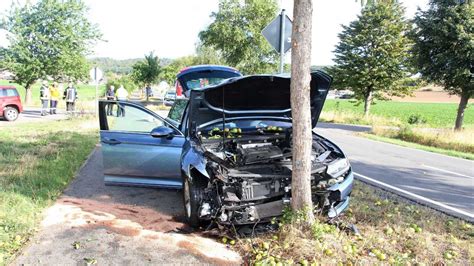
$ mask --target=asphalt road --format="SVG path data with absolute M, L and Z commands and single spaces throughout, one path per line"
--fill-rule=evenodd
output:
M 369 127 L 319 123 L 315 131 L 325 137 L 331 140 L 341 147 L 350 160 L 357 179 L 372 184 L 451 215 L 474 222 L 474 161 L 457 158 L 372 140 L 357 136 L 353 133 L 369 130 Z

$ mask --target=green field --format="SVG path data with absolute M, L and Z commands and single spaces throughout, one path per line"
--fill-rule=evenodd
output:
M 427 121 L 419 126 L 425 127 L 448 128 L 453 127 L 456 117 L 458 104 L 452 103 L 416 103 L 385 101 L 379 101 L 373 105 L 370 112 L 371 115 L 391 119 L 396 118 L 402 123 L 407 123 L 408 118 L 412 115 L 418 115 Z M 338 100 L 328 99 L 325 103 L 323 110 L 323 112 L 335 112 L 345 114 L 349 113 L 362 118 L 363 116 L 363 104 L 356 106 L 352 100 Z M 464 124 L 465 127 L 474 127 L 474 105 L 472 102 L 465 111 Z M 365 122 L 361 119 L 361 123 Z
M 95 86 L 86 84 L 78 84 L 77 86 L 79 98 L 79 101 L 90 101 L 95 99 Z M 36 106 L 40 105 L 39 93 L 39 89 L 41 84 L 38 82 L 32 86 L 32 101 L 33 101 L 31 105 Z M 11 85 L 15 86 L 20 94 L 22 102 L 24 100 L 26 91 L 24 87 L 18 84 L 10 82 L 6 80 L 0 80 L 0 85 Z M 105 85 L 99 85 L 99 96 L 103 95 L 105 91 Z M 64 84 L 64 89 L 66 88 L 67 84 Z

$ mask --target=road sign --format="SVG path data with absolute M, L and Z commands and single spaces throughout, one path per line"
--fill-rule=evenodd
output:
M 283 9 L 280 15 L 279 15 L 268 24 L 262 31 L 262 33 L 269 43 L 273 46 L 276 51 L 280 53 L 280 73 L 283 72 L 283 63 L 284 55 L 291 47 L 292 22 L 289 17 L 285 15 L 285 10 Z
M 278 52 L 280 52 L 280 42 L 281 38 L 280 34 L 281 30 L 281 13 L 269 24 L 263 29 L 262 33 L 267 40 L 274 48 Z M 292 22 L 289 17 L 283 14 L 285 19 L 284 22 L 283 42 L 284 46 L 283 52 L 286 53 L 291 47 Z
M 103 74 L 102 70 L 97 67 L 95 67 L 91 69 L 89 73 L 92 81 L 97 84 L 103 78 Z

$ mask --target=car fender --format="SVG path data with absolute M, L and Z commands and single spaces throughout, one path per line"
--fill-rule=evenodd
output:
M 206 165 L 207 161 L 204 156 L 193 147 L 189 147 L 188 149 L 185 149 L 181 160 L 181 171 L 192 181 L 191 169 L 196 169 L 199 173 L 208 178 L 210 178 L 210 177 L 206 169 Z

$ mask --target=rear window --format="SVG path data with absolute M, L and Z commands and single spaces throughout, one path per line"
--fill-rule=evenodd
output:
M 16 89 L 0 89 L 0 96 L 7 97 L 19 96 L 19 95 Z

